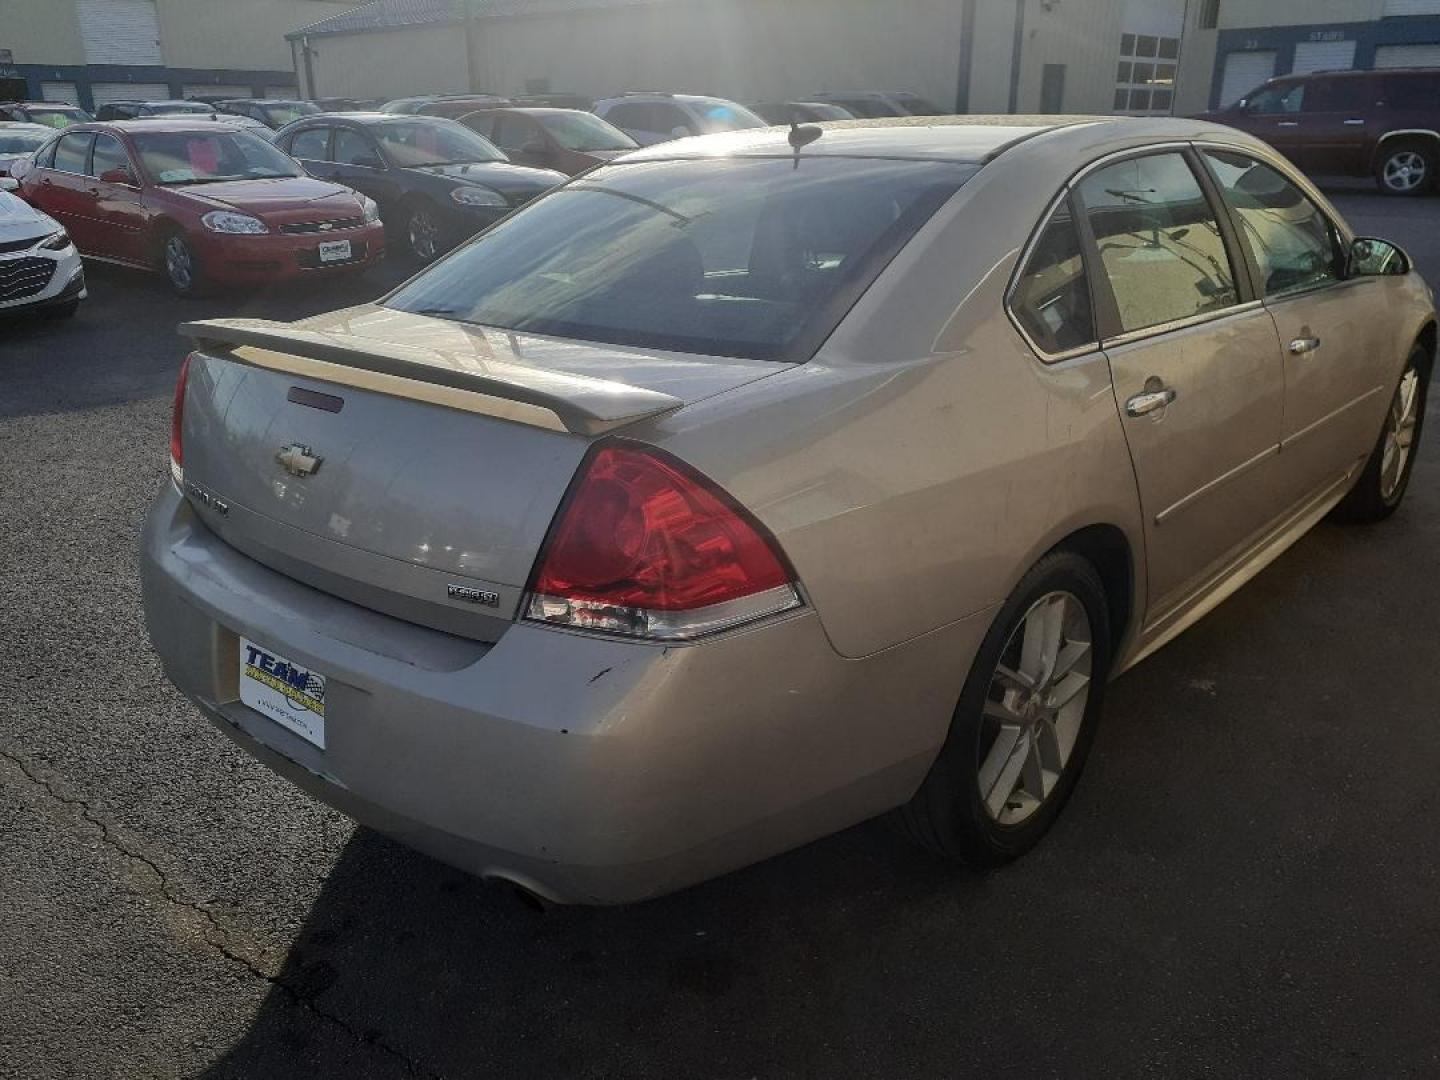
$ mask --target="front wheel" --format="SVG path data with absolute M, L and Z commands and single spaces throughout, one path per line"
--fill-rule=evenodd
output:
M 184 233 L 177 230 L 167 234 L 162 242 L 162 269 L 173 292 L 184 297 L 195 297 L 203 292 L 203 280 L 200 260 Z
M 1408 487 L 1423 428 L 1430 373 L 1430 357 L 1424 347 L 1417 345 L 1411 352 L 1383 424 L 1379 440 L 1356 484 L 1333 513 L 1338 520 L 1361 523 L 1378 522 L 1389 517 L 1398 509 Z
M 1376 164 L 1376 181 L 1383 193 L 1399 196 L 1415 196 L 1425 193 L 1434 185 L 1437 168 L 1437 157 L 1434 146 L 1426 142 L 1406 141 L 1391 143 L 1382 150 Z
M 999 613 L 973 664 L 954 715 L 946 743 L 919 791 L 899 815 L 911 837 L 943 856 L 979 866 L 994 866 L 1018 857 L 1035 844 L 1055 820 L 1074 787 L 1089 751 L 1101 710 L 1110 656 L 1110 630 L 1104 585 L 1092 564 L 1073 552 L 1061 550 L 1049 554 L 1026 575 Z
M 442 250 L 441 227 L 437 211 L 427 203 L 419 202 L 412 206 L 407 215 L 404 232 L 409 250 L 412 256 L 422 263 L 428 264 L 436 259 Z

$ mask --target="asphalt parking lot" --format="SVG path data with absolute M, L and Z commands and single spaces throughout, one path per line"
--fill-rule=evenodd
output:
M 371 298 L 404 273 L 395 265 L 357 283 L 185 303 L 130 271 L 92 270 L 92 298 L 72 323 L 0 323 L 0 1077 L 700 1077 L 1440 1076 L 1440 798 L 1440 676 L 1440 419 L 1435 416 L 1403 511 L 1378 528 L 1323 525 L 1205 622 L 1114 685 L 1094 756 L 1069 810 L 1042 846 L 1022 863 L 984 877 L 939 866 L 875 822 L 673 897 L 624 909 L 529 911 L 508 895 L 353 826 L 252 762 L 196 715 L 164 681 L 141 626 L 135 549 L 143 511 L 165 478 L 171 388 L 184 348 L 174 324 L 216 313 L 291 318 Z M 1398 239 L 1440 283 L 1440 200 L 1393 202 L 1356 188 L 1335 197 L 1359 232 Z

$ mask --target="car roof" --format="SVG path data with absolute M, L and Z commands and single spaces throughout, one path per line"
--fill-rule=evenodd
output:
M 802 156 L 864 157 L 944 161 L 982 165 L 1016 144 L 1083 127 L 1091 130 L 1095 144 L 1120 140 L 1178 141 L 1217 136 L 1248 142 L 1254 141 L 1219 124 L 1165 117 L 1148 118 L 1107 116 L 1001 115 L 903 117 L 829 121 L 814 125 L 824 134 L 803 148 Z M 774 157 L 792 155 L 788 128 L 781 126 L 680 139 L 631 152 L 619 160 L 626 162 L 732 156 Z
M 0 120 L 0 130 L 14 131 L 18 130 L 51 133 L 61 130 L 50 126 L 23 121 Z
M 209 117 L 188 116 L 180 115 L 88 122 L 66 128 L 64 133 L 91 131 L 112 131 L 124 133 L 185 132 L 205 133 L 214 131 L 216 126 L 231 126 L 235 130 L 244 130 L 242 125 L 229 123 L 228 118 L 221 117 L 213 119 Z
M 8 101 L 0 101 L 0 105 L 9 106 L 18 106 L 30 108 L 53 108 L 65 110 L 82 111 L 81 107 L 69 102 L 36 101 L 30 100 L 10 100 Z

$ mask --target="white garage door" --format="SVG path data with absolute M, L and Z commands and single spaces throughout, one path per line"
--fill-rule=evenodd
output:
M 1226 105 L 1233 103 L 1275 74 L 1276 51 L 1259 51 L 1232 52 L 1226 55 L 1219 104 Z
M 1419 67 L 1440 67 L 1440 44 L 1419 44 L 1415 45 L 1404 45 L 1382 46 L 1376 48 L 1374 65 L 1377 69 L 1386 68 Z
M 1385 0 L 1383 14 L 1388 17 L 1393 16 L 1440 14 L 1440 0 Z
M 226 98 L 249 98 L 253 96 L 249 86 L 203 84 L 185 84 L 183 88 L 183 95 L 187 99 L 195 95 L 216 96 L 222 96 Z
M 150 66 L 163 66 L 164 61 L 160 41 L 160 27 L 155 0 L 78 0 L 76 7 L 87 63 Z
M 1355 40 L 1326 42 L 1303 42 L 1296 45 L 1292 72 L 1297 73 L 1304 73 L 1316 71 L 1348 70 L 1353 68 L 1356 45 Z
M 111 102 L 135 100 L 139 101 L 168 100 L 171 96 L 169 86 L 164 84 L 127 83 L 94 83 L 91 88 L 93 101 L 96 108 Z
M 78 106 L 80 102 L 77 85 L 72 82 L 41 82 L 42 100 L 49 102 L 61 102 L 73 104 Z

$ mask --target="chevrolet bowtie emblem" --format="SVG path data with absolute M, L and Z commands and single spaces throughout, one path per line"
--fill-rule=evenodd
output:
M 291 474 L 298 477 L 308 477 L 317 472 L 323 462 L 323 458 L 312 453 L 309 447 L 299 444 L 291 444 L 282 448 L 276 455 L 277 462 Z

